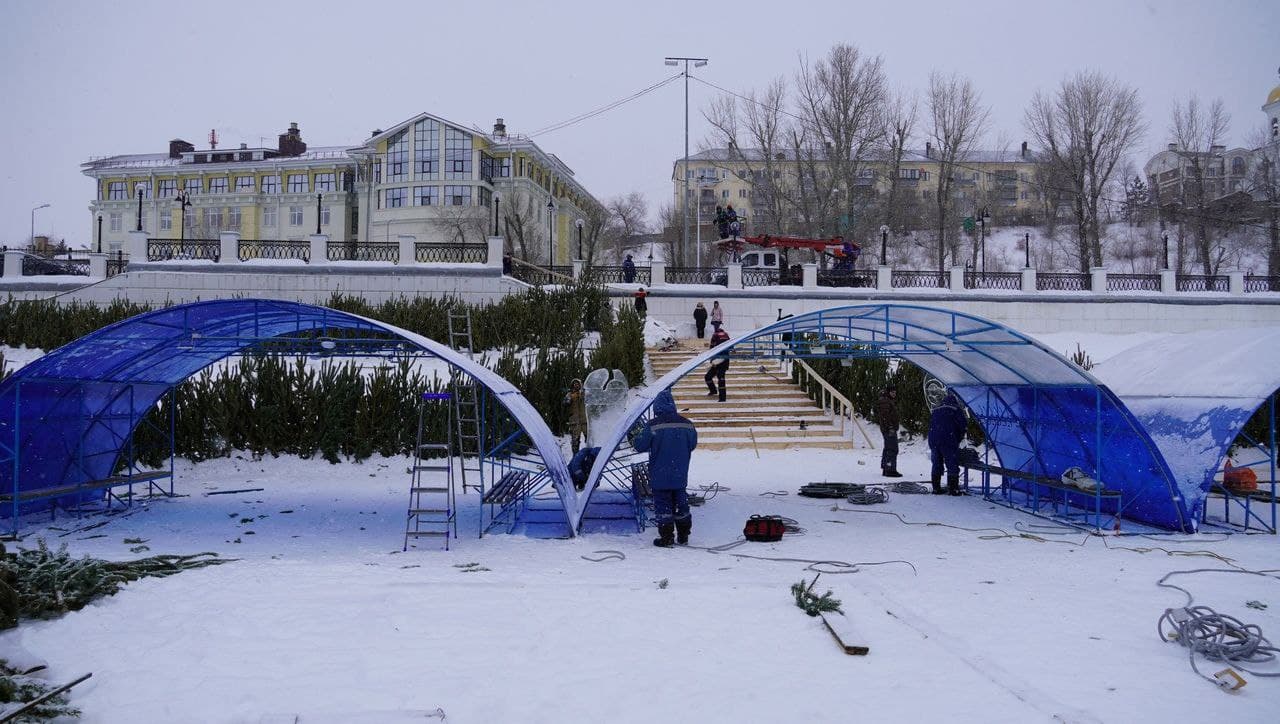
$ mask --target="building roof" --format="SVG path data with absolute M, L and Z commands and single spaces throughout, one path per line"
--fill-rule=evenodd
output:
M 764 161 L 764 153 L 759 149 L 746 149 L 712 148 L 690 155 L 689 162 L 705 162 Z M 1004 163 L 1033 162 L 1032 158 L 1022 156 L 1019 150 L 1001 150 L 979 149 L 970 152 L 962 158 L 958 159 L 958 163 Z M 929 157 L 923 149 L 907 149 L 904 154 L 904 160 L 912 162 L 937 162 L 936 158 Z M 797 155 L 794 149 L 784 149 L 777 153 L 783 156 L 782 161 L 797 161 Z M 878 151 L 867 160 L 887 160 L 886 153 Z M 683 159 L 677 159 L 677 164 Z
M 309 147 L 307 151 L 297 156 L 277 156 L 267 159 L 251 161 L 235 161 L 201 164 L 185 163 L 179 158 L 172 158 L 168 153 L 130 154 L 93 158 L 80 165 L 84 172 L 88 172 L 115 169 L 153 169 L 167 167 L 197 168 L 205 171 L 218 169 L 230 165 L 262 165 L 266 166 L 287 162 L 324 160 L 328 159 L 345 161 L 349 159 L 345 146 L 327 146 L 325 147 Z M 238 151 L 241 149 L 227 149 L 231 151 Z

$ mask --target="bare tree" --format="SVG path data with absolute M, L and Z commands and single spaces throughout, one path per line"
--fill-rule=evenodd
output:
M 485 232 L 485 228 L 488 217 L 487 212 L 482 212 L 482 207 L 455 205 L 444 205 L 439 208 L 438 215 L 432 220 L 432 224 L 439 229 L 441 237 L 450 244 L 464 244 L 470 241 L 483 239 Z
M 623 257 L 625 245 L 636 236 L 646 232 L 649 212 L 647 200 L 641 192 L 631 192 L 612 197 L 605 202 L 605 224 L 603 233 L 606 241 L 613 250 L 616 260 L 620 261 Z
M 1263 206 L 1261 217 L 1266 225 L 1267 235 L 1267 252 L 1268 276 L 1275 278 L 1280 277 L 1280 141 L 1275 138 L 1269 128 L 1265 127 L 1255 132 L 1250 139 L 1251 145 L 1255 147 L 1255 162 L 1249 182 L 1251 195 Z M 1274 287 L 1272 291 L 1280 291 Z
M 538 196 L 523 188 L 517 188 L 506 196 L 501 205 L 505 236 L 512 245 L 511 254 L 524 261 L 531 262 L 541 260 L 540 253 L 547 245 L 544 197 Z
M 1135 90 L 1095 71 L 1083 71 L 1065 80 L 1051 96 L 1038 91 L 1024 115 L 1024 124 L 1036 143 L 1043 163 L 1048 166 L 1047 175 L 1056 183 L 1065 185 L 1064 193 L 1071 206 L 1076 224 L 1078 262 L 1081 272 L 1104 263 L 1101 242 L 1100 204 L 1117 165 L 1147 129 L 1141 117 L 1139 98 Z
M 959 163 L 970 156 L 978 141 L 986 131 L 989 117 L 989 108 L 983 105 L 979 94 L 970 80 L 955 74 L 945 76 L 935 71 L 931 73 L 927 101 L 929 108 L 929 135 L 936 147 L 934 160 L 939 164 L 936 190 L 937 260 L 939 272 L 944 270 L 949 250 L 952 258 L 956 258 L 955 237 L 951 229 L 953 208 L 952 191 L 956 170 Z
M 1220 99 L 1216 99 L 1207 107 L 1202 106 L 1198 98 L 1193 94 L 1185 102 L 1175 103 L 1169 131 L 1184 162 L 1183 183 L 1183 210 L 1191 224 L 1194 246 L 1205 275 L 1216 274 L 1213 246 L 1214 231 L 1210 222 L 1209 203 L 1222 191 L 1215 184 L 1221 183 L 1223 161 L 1219 147 L 1229 129 L 1230 117 Z M 1217 177 L 1212 181 L 1207 180 L 1210 175 Z
M 884 117 L 885 128 L 884 141 L 888 166 L 888 184 L 883 207 L 883 224 L 893 230 L 903 216 L 900 173 L 907 147 L 915 132 L 918 112 L 918 101 L 914 93 L 897 92 L 886 105 Z
M 772 233 L 788 233 L 791 214 L 787 213 L 792 201 L 789 193 L 788 172 L 792 165 L 787 163 L 786 144 L 788 123 L 784 108 L 787 101 L 787 86 L 784 78 L 774 78 L 760 93 L 750 89 L 741 94 L 742 102 L 728 95 L 718 98 L 702 113 L 712 128 L 708 146 L 727 149 L 724 168 L 737 172 L 744 169 L 752 184 L 752 209 L 757 227 Z

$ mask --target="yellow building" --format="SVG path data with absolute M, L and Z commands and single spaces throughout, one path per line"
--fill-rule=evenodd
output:
M 716 206 L 732 205 L 739 217 L 744 217 L 750 233 L 787 233 L 799 227 L 806 201 L 802 179 L 818 176 L 821 182 L 831 183 L 826 162 L 799 159 L 791 149 L 767 158 L 758 149 L 716 148 L 691 155 L 687 167 L 682 159 L 675 160 L 672 174 L 674 206 L 677 218 L 682 214 L 686 198 L 690 201 L 689 214 L 691 228 L 700 214 L 705 238 Z M 998 223 L 1028 220 L 1040 210 L 1041 201 L 1034 185 L 1037 165 L 1026 144 L 1014 151 L 973 151 L 956 164 L 952 189 L 953 208 L 961 216 L 985 206 Z M 934 148 L 927 144 L 924 150 L 907 150 L 898 170 L 898 203 L 924 211 L 921 228 L 929 228 L 928 210 L 934 208 L 939 165 Z M 881 157 L 862 162 L 857 184 L 872 205 L 888 193 L 890 163 Z M 776 218 L 769 207 L 770 195 L 761 189 L 767 179 L 772 179 L 773 198 L 782 218 Z M 868 219 L 868 225 L 878 228 L 880 221 Z M 826 234 L 840 233 L 838 229 L 827 229 Z M 823 195 L 821 188 L 809 198 Z
M 101 249 L 113 251 L 122 248 L 129 232 L 137 228 L 141 193 L 141 226 L 150 238 L 216 239 L 220 231 L 236 231 L 245 239 L 303 240 L 318 230 L 332 241 L 395 242 L 405 234 L 421 241 L 477 243 L 496 231 L 524 247 L 531 259 L 546 260 L 550 240 L 554 245 L 554 264 L 566 265 L 577 256 L 578 224 L 602 206 L 575 178 L 571 168 L 527 138 L 508 134 L 500 118 L 490 135 L 424 112 L 373 134 L 361 146 L 307 148 L 296 123 L 280 136 L 277 148 L 198 149 L 183 140 L 170 141 L 168 153 L 111 156 L 83 163 L 83 172 L 97 181 L 97 197 L 90 206 L 95 226 L 102 218 Z

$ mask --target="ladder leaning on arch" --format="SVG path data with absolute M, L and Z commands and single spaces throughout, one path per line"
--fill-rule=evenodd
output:
M 483 414 L 478 383 L 457 368 L 451 368 L 450 387 L 453 397 L 453 424 L 456 428 L 457 453 L 459 460 L 462 490 L 464 494 L 472 489 L 484 495 L 484 472 L 482 464 L 482 424 Z M 450 347 L 474 359 L 474 343 L 469 309 L 458 310 L 451 307 L 448 314 L 448 330 Z M 467 475 L 468 471 L 473 473 L 472 481 L 468 482 Z
M 449 536 L 457 538 L 457 514 L 454 481 L 454 461 L 453 450 L 454 416 L 450 393 L 422 393 L 419 403 L 419 413 L 415 445 L 410 468 L 411 477 L 409 506 L 407 513 L 404 551 L 420 538 L 443 538 L 445 551 L 449 549 Z M 444 443 L 424 442 L 428 404 L 444 401 L 448 410 Z M 423 455 L 435 455 L 424 459 Z

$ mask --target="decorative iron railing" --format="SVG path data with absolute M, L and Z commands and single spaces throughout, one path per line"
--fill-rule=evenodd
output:
M 311 244 L 309 240 L 277 240 L 241 239 L 238 243 L 238 258 L 242 261 L 247 261 L 253 259 L 270 259 L 274 260 L 289 259 L 297 259 L 309 262 L 311 254 Z
M 207 260 L 218 261 L 220 257 L 221 245 L 219 239 L 191 239 L 151 238 L 147 241 L 147 261 L 183 260 Z
M 127 271 L 129 259 L 124 255 L 122 251 L 118 251 L 113 255 L 108 256 L 106 263 L 106 276 L 110 278 Z
M 665 281 L 669 284 L 711 284 L 723 286 L 727 286 L 728 272 L 726 267 L 704 267 L 700 270 L 696 267 L 667 267 L 665 271 Z
M 488 245 L 484 243 L 473 243 L 451 244 L 424 242 L 416 242 L 414 249 L 415 261 L 425 263 L 486 263 L 488 259 Z
M 1178 275 L 1176 279 L 1176 291 L 1183 292 L 1229 292 L 1229 280 L 1227 276 L 1221 275 L 1191 275 Z
M 965 288 L 970 289 L 1001 290 L 1011 290 L 1016 291 L 1022 288 L 1021 280 L 1022 276 L 1020 272 L 1012 272 L 995 271 L 991 272 L 965 272 Z
M 1146 291 L 1157 292 L 1161 291 L 1160 275 L 1156 274 L 1107 274 L 1107 291 Z
M 1036 275 L 1037 290 L 1058 291 L 1091 291 L 1091 275 L 1086 273 L 1072 272 L 1050 272 Z
M 932 271 L 921 271 L 893 270 L 891 277 L 891 284 L 893 288 L 946 288 L 948 284 L 948 274 L 944 272 Z
M 877 282 L 877 274 L 875 270 L 817 270 L 817 286 L 832 287 L 874 287 Z
M 326 255 L 327 261 L 362 261 L 399 262 L 399 242 L 381 242 L 359 241 L 333 242 L 327 242 Z
M 652 279 L 651 270 L 648 266 L 635 266 L 633 278 L 629 281 L 625 278 L 625 274 L 621 266 L 591 266 L 584 269 L 584 274 L 593 281 L 599 283 L 635 283 L 643 285 L 651 284 Z
M 1268 276 L 1246 275 L 1244 279 L 1244 292 L 1248 293 L 1261 292 L 1280 292 L 1280 276 Z
M 742 287 L 770 286 L 779 285 L 782 281 L 780 272 L 776 269 L 747 268 L 742 270 Z

